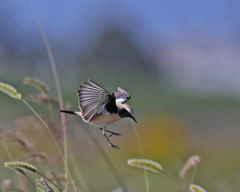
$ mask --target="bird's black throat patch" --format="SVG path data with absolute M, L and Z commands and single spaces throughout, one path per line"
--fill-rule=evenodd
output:
M 105 109 L 110 113 L 116 113 L 114 114 L 118 113 L 118 109 L 116 105 L 115 96 L 113 95 L 109 95 L 108 98 L 108 102 L 105 106 Z
M 121 108 L 118 112 L 118 113 L 121 118 L 128 117 L 130 116 L 130 114 L 125 108 Z

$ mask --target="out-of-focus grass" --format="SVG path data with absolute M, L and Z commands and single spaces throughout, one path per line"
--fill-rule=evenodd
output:
M 100 80 L 99 84 L 114 92 L 119 85 L 131 93 L 132 99 L 128 102 L 134 110 L 138 122 L 137 126 L 144 151 L 145 157 L 159 162 L 170 175 L 177 177 L 183 165 L 190 155 L 197 154 L 202 158 L 198 168 L 195 183 L 201 185 L 208 191 L 237 191 L 239 184 L 237 180 L 239 173 L 239 165 L 240 155 L 238 151 L 240 133 L 238 129 L 240 122 L 238 109 L 240 104 L 238 99 L 223 97 L 206 97 L 180 92 L 168 87 L 164 83 L 160 83 L 155 79 L 138 74 L 133 76 L 128 75 L 124 81 L 118 82 L 118 78 L 111 76 L 111 82 L 103 75 L 96 76 L 93 80 Z M 85 123 L 78 117 L 68 117 L 68 125 L 69 151 L 74 155 L 85 181 L 87 182 L 91 191 L 112 191 L 119 187 L 113 176 L 113 172 L 102 158 L 100 153 L 96 148 L 90 138 L 82 129 L 89 129 L 99 142 L 114 164 L 122 178 L 131 191 L 145 191 L 143 172 L 127 166 L 127 159 L 140 157 L 136 137 L 129 121 L 126 119 L 109 126 L 108 129 L 122 133 L 120 137 L 112 137 L 113 143 L 120 146 L 120 150 L 111 149 L 98 129 Z M 37 150 L 45 152 L 58 172 L 62 174 L 64 166 L 47 133 L 37 121 L 30 122 L 25 116 L 31 115 L 31 111 L 27 109 L 20 103 L 1 94 L 1 115 L 1 119 L 10 124 L 13 129 L 18 130 L 36 146 Z M 182 191 L 181 187 L 162 175 L 157 175 L 149 172 L 150 191 Z M 88 78 L 87 74 L 74 83 L 69 82 L 71 92 L 64 92 L 64 87 L 62 87 L 65 102 L 71 103 L 74 110 L 78 110 L 76 91 L 77 86 Z M 36 111 L 37 110 L 46 121 L 50 120 L 50 112 L 48 106 L 36 104 L 29 101 Z M 10 140 L 7 143 L 14 157 L 16 158 L 27 152 L 18 148 L 16 143 Z M 29 93 L 37 92 L 33 89 L 25 86 L 20 81 L 13 84 L 20 91 L 25 99 Z M 60 125 L 51 128 L 61 146 L 62 141 Z M 2 167 L 0 171 L 1 181 L 7 177 L 16 178 L 15 173 L 10 173 Z M 49 175 L 49 169 L 45 163 L 40 162 L 35 165 L 40 166 L 42 171 Z M 2 163 L 9 160 L 2 147 L 0 157 Z M 56 122 L 60 122 L 58 108 L 52 108 Z M 15 123 L 18 118 L 22 118 L 24 123 L 20 125 Z M 50 94 L 55 95 L 55 90 L 51 91 L 50 83 Z M 76 184 L 81 187 L 80 181 Z M 187 184 L 188 180 L 182 182 Z

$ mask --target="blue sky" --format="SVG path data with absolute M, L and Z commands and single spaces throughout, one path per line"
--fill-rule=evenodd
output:
M 240 20 L 239 7 L 240 9 L 240 1 L 225 1 L 221 0 L 215 1 L 201 0 L 187 0 L 183 1 L 175 0 L 170 1 L 152 0 L 145 1 L 141 0 L 72 0 L 73 1 L 54 0 L 50 1 L 28 1 L 37 16 L 47 35 L 50 43 L 55 44 L 63 48 L 71 50 L 77 48 L 82 49 L 86 49 L 91 46 L 104 31 L 107 26 L 115 27 L 126 32 L 131 40 L 140 45 L 151 46 L 151 44 L 166 40 L 168 38 L 173 38 L 182 34 L 206 33 L 213 34 L 222 34 L 233 38 L 235 34 L 239 34 Z M 0 9 L 1 15 L 0 26 L 0 38 L 1 44 L 6 44 L 18 50 L 27 51 L 35 47 L 44 46 L 37 26 L 27 6 L 25 1 L 8 0 L 0 2 Z

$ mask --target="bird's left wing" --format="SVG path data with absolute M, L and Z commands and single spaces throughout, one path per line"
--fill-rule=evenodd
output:
M 114 92 L 114 94 L 117 102 L 118 101 L 122 103 L 124 103 L 128 101 L 131 97 L 129 93 L 123 89 L 119 87 L 118 88 L 118 92 Z
M 79 107 L 81 111 L 83 120 L 89 122 L 94 118 L 97 114 L 104 113 L 112 109 L 117 110 L 117 107 L 115 101 L 115 96 L 94 82 L 90 80 L 88 80 L 89 84 L 84 82 L 82 86 L 79 86 L 80 90 L 78 90 L 79 103 Z

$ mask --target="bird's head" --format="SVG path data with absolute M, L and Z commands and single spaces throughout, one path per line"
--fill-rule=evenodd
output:
M 137 124 L 137 122 L 134 116 L 134 113 L 132 109 L 129 105 L 125 104 L 120 104 L 122 105 L 118 107 L 118 113 L 121 118 L 127 117 L 132 118 Z

